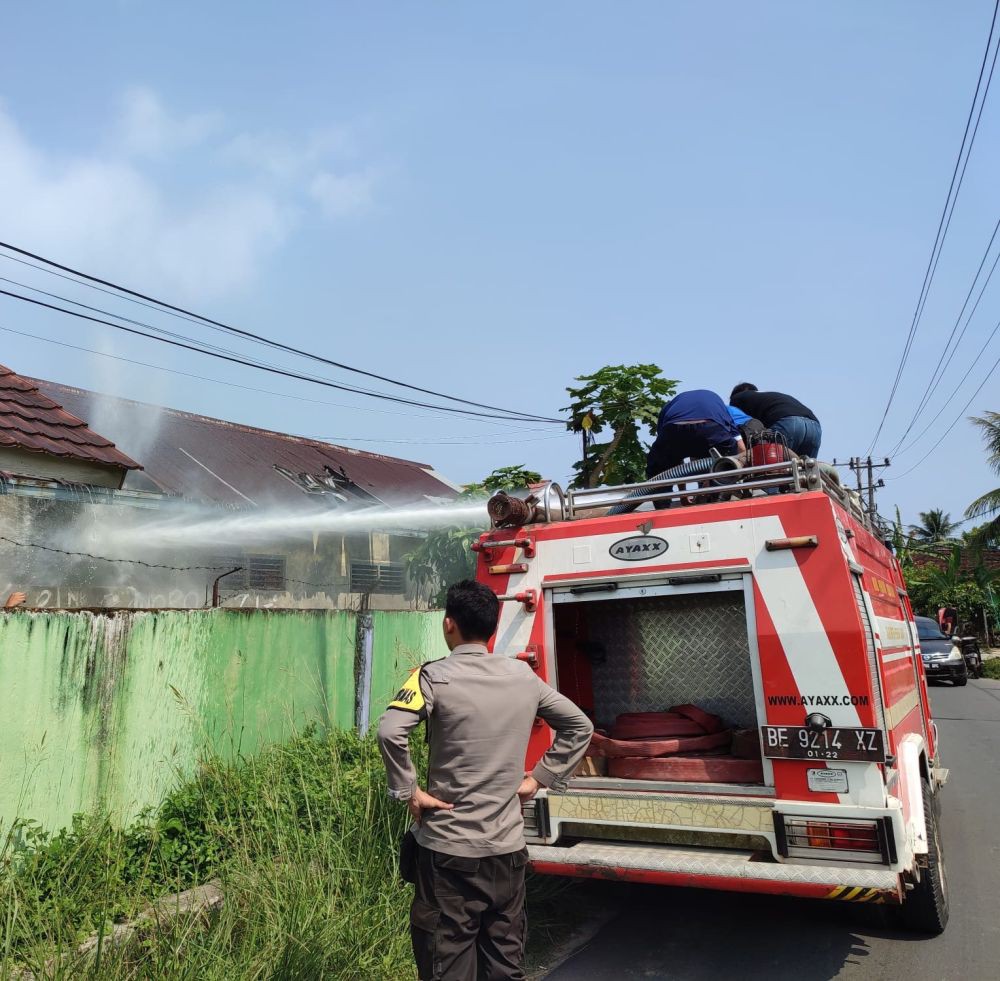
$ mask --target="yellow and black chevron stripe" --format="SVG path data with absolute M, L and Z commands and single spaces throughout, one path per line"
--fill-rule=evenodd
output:
M 830 891 L 825 898 L 830 899 L 860 903 L 871 902 L 878 904 L 884 903 L 884 896 L 880 890 L 873 888 L 865 889 L 861 887 L 839 886 Z

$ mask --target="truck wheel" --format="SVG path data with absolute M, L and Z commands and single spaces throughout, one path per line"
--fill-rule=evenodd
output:
M 937 935 L 944 931 L 949 917 L 949 897 L 939 823 L 938 799 L 931 791 L 929 782 L 922 780 L 922 794 L 928 843 L 927 867 L 923 869 L 920 880 L 911 891 L 906 894 L 901 910 L 902 925 L 911 930 Z

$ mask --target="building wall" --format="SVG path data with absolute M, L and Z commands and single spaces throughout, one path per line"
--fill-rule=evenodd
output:
M 349 728 L 355 721 L 356 615 L 347 612 L 327 611 L 213 611 L 0 612 L 0 834 L 15 817 L 34 819 L 50 830 L 66 825 L 74 813 L 104 809 L 124 822 L 155 803 L 178 781 L 194 773 L 198 757 L 210 750 L 232 758 L 285 738 L 309 724 Z M 370 718 L 376 719 L 409 671 L 423 661 L 446 654 L 438 613 L 398 612 L 372 614 L 374 632 Z
M 82 461 L 4 446 L 0 451 L 0 470 L 17 475 L 60 480 L 103 487 L 121 488 L 126 472 L 123 468 Z
M 12 590 L 26 591 L 28 607 L 52 609 L 105 607 L 114 608 L 203 608 L 210 605 L 212 582 L 220 572 L 244 563 L 247 555 L 277 555 L 285 558 L 285 589 L 255 589 L 239 585 L 235 578 L 221 580 L 222 605 L 233 608 L 358 609 L 366 602 L 371 609 L 427 609 L 427 597 L 406 581 L 403 592 L 371 594 L 368 599 L 351 588 L 351 565 L 355 562 L 390 561 L 399 566 L 419 540 L 416 536 L 368 534 L 301 534 L 296 538 L 275 542 L 247 542 L 242 549 L 222 545 L 154 551 L 144 546 L 126 554 L 114 541 L 112 533 L 132 524 L 159 520 L 167 515 L 170 502 L 154 510 L 127 505 L 44 499 L 0 493 L 0 536 L 26 544 L 19 546 L 0 539 L 0 601 Z M 110 563 L 65 553 L 89 553 L 114 558 L 139 558 L 150 564 Z M 214 567 L 177 570 L 159 569 L 155 565 Z M 42 544 L 66 550 L 58 553 L 30 545 Z

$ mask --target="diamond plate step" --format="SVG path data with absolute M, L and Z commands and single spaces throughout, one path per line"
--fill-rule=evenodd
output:
M 897 890 L 898 874 L 887 870 L 877 869 L 791 865 L 774 862 L 751 861 L 754 852 L 675 846 L 652 847 L 636 844 L 602 844 L 586 842 L 567 848 L 536 845 L 528 846 L 531 861 L 612 869 L 625 868 L 654 872 L 673 873 L 777 882 L 818 884 L 836 887 L 849 880 L 854 886 L 889 891 Z

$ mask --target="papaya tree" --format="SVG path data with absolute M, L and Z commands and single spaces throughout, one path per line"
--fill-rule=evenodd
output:
M 677 380 L 663 378 L 659 367 L 654 364 L 606 366 L 591 374 L 577 377 L 578 386 L 566 388 L 573 402 L 563 410 L 571 413 L 569 428 L 582 434 L 585 451 L 574 467 L 576 474 L 570 485 L 575 487 L 593 487 L 638 482 L 645 479 L 645 464 L 648 445 L 641 437 L 655 438 L 657 418 L 662 407 L 676 393 Z

